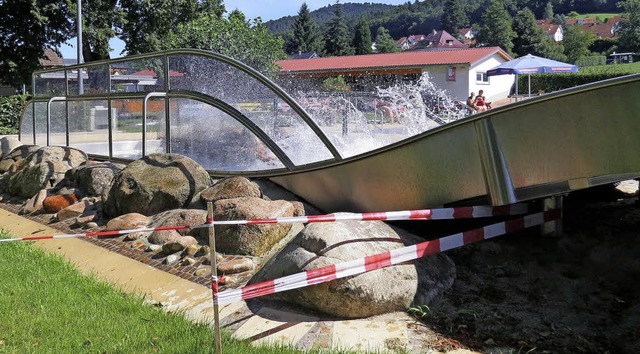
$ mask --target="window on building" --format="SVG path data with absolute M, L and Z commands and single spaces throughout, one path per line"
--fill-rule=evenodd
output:
M 449 67 L 447 71 L 447 81 L 456 81 L 456 67 Z
M 479 72 L 477 73 L 476 74 L 476 79 L 477 83 L 489 84 L 489 79 L 486 73 Z

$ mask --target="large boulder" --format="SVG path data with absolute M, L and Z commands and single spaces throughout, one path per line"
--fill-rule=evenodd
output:
M 108 195 L 109 190 L 114 178 L 121 170 L 125 168 L 125 165 L 108 162 L 99 162 L 87 161 L 87 163 L 68 171 L 65 178 L 71 183 L 85 192 L 89 195 L 96 196 L 104 196 Z
M 82 151 L 71 147 L 53 146 L 46 146 L 37 150 L 22 160 L 15 162 L 9 171 L 8 181 L 6 187 L 8 193 L 14 195 L 26 198 L 30 198 L 42 189 L 53 187 L 63 180 L 67 170 L 78 166 L 87 160 L 87 155 Z
M 5 158 L 4 157 L 6 156 L 12 151 L 16 148 L 22 145 L 23 145 L 18 139 L 12 136 L 6 136 L 1 138 L 0 139 L 0 160 Z
M 223 199 L 229 199 L 243 197 L 256 197 L 260 198 L 262 194 L 259 186 L 245 177 L 237 176 L 227 178 L 219 181 L 212 186 L 204 190 L 200 195 L 200 199 L 204 202 L 214 202 Z
M 112 217 L 128 213 L 138 213 L 149 216 L 167 210 L 186 207 L 199 192 L 210 186 L 210 177 L 206 170 L 192 159 L 178 154 L 151 154 L 131 163 L 116 176 L 104 204 L 105 215 Z
M 244 225 L 219 225 L 215 227 L 216 249 L 224 253 L 240 255 L 262 256 L 287 235 L 291 228 L 291 224 L 276 224 Z M 214 215 L 214 220 L 238 220 L 289 217 L 293 216 L 295 209 L 292 203 L 283 200 L 269 201 L 254 197 L 242 197 L 240 198 L 218 200 L 215 204 Z
M 397 311 L 405 311 L 413 304 L 425 305 L 452 286 L 456 275 L 454 263 L 445 254 L 436 254 L 413 262 L 409 262 L 367 272 L 355 276 L 334 280 L 293 291 L 278 293 L 274 297 L 308 308 L 343 318 L 362 318 Z M 331 223 L 310 223 L 277 255 L 270 260 L 254 278 L 252 282 L 258 282 L 362 258 L 422 242 L 419 238 L 402 230 L 397 230 L 380 221 L 347 221 Z

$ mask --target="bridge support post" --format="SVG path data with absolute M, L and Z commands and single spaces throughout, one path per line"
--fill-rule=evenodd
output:
M 552 237 L 559 237 L 563 235 L 562 215 L 561 218 L 554 221 L 549 222 L 542 224 L 540 230 L 541 236 Z M 542 200 L 542 210 L 545 211 L 556 209 L 560 209 L 562 214 L 563 210 L 563 196 L 561 195 L 546 198 Z

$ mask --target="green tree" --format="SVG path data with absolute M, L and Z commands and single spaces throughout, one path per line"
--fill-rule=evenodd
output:
M 524 8 L 523 10 L 518 11 L 513 21 L 513 29 L 517 36 L 517 37 L 513 39 L 513 53 L 519 56 L 522 56 L 527 54 L 544 55 L 544 43 L 547 39 L 547 38 L 543 30 L 537 26 L 535 17 L 532 11 L 528 8 Z
M 401 50 L 396 45 L 394 40 L 389 33 L 389 31 L 383 27 L 378 27 L 375 43 L 376 43 L 376 48 L 379 53 L 391 53 L 398 52 Z
M 443 12 L 441 19 L 441 28 L 455 37 L 459 37 L 459 30 L 467 25 L 468 19 L 464 10 L 459 0 L 448 0 L 444 3 Z
M 512 27 L 512 18 L 506 10 L 502 0 L 491 0 L 490 4 L 483 13 L 477 38 L 477 42 L 479 46 L 498 46 L 511 54 L 514 45 L 512 40 L 517 36 Z
M 31 83 L 31 75 L 33 71 L 41 68 L 39 60 L 43 58 L 45 48 L 56 48 L 71 37 L 72 25 L 70 21 L 71 15 L 66 2 L 43 0 L 26 1 L 22 0 L 1 0 L 0 5 L 0 82 L 17 88 L 24 84 Z
M 355 32 L 353 43 L 353 46 L 355 50 L 355 54 L 361 55 L 366 54 L 372 54 L 372 45 L 371 32 L 367 18 L 361 18 L 356 27 Z
M 242 13 L 233 11 L 227 19 L 212 13 L 206 13 L 194 20 L 179 25 L 175 33 L 171 34 L 167 41 L 161 49 L 166 49 L 186 47 L 214 51 L 226 55 L 243 62 L 264 73 L 269 73 L 276 69 L 276 61 L 287 57 L 282 49 L 284 42 L 281 38 L 271 35 L 259 18 L 251 21 L 246 20 Z
M 549 20 L 553 20 L 554 18 L 553 4 L 549 1 L 546 6 L 544 12 L 543 18 Z
M 619 5 L 623 10 L 622 19 L 623 19 L 621 28 L 618 33 L 619 39 L 619 48 L 625 51 L 640 52 L 640 0 L 627 0 L 619 3 Z
M 566 54 L 568 62 L 575 63 L 580 58 L 591 54 L 589 48 L 597 38 L 596 35 L 589 31 L 584 31 L 578 26 L 572 26 L 565 31 L 563 43 L 564 47 L 564 53 Z
M 345 19 L 342 15 L 342 5 L 338 2 L 335 7 L 334 16 L 329 22 L 328 20 L 327 29 L 324 35 L 325 47 L 325 53 L 329 56 L 337 56 L 354 55 L 354 49 L 351 45 L 351 40 L 349 30 Z
M 323 42 L 322 37 L 317 25 L 311 17 L 309 9 L 306 3 L 303 3 L 298 12 L 298 16 L 293 24 L 293 32 L 286 43 L 287 52 L 293 53 L 316 52 L 318 55 L 322 53 L 324 43 Z
M 124 14 L 120 26 L 120 37 L 125 43 L 125 50 L 130 54 L 138 54 L 158 51 L 162 48 L 166 48 L 166 44 L 171 34 L 176 31 L 181 24 L 187 23 L 195 20 L 202 16 L 208 16 L 221 17 L 226 10 L 221 0 L 207 0 L 203 1 L 193 0 L 175 0 L 171 1 L 159 0 L 120 0 L 120 6 Z

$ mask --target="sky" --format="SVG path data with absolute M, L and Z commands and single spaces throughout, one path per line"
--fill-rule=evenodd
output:
M 280 18 L 286 16 L 296 16 L 302 3 L 306 2 L 311 12 L 323 7 L 335 4 L 336 0 L 308 0 L 304 1 L 286 0 L 224 0 L 224 4 L 228 13 L 236 9 L 244 13 L 247 19 L 253 19 L 260 16 L 263 22 Z M 76 43 L 77 39 L 74 37 L 60 47 L 63 58 L 68 59 L 77 57 Z M 124 42 L 114 37 L 110 42 L 110 46 L 112 50 L 110 53 L 111 58 L 116 58 L 122 56 L 121 52 L 124 47 Z M 343 0 L 339 3 L 380 3 L 394 5 L 399 5 L 407 2 L 407 0 L 382 0 L 378 1 L 374 0 L 365 1 L 357 0 Z

